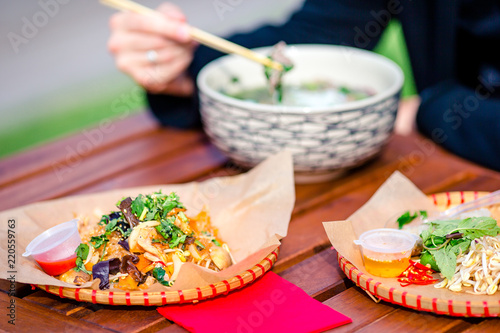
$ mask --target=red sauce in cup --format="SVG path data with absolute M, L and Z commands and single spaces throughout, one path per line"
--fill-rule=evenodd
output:
M 53 276 L 59 275 L 69 270 L 74 267 L 76 267 L 76 254 L 74 254 L 74 255 L 66 259 L 60 260 L 61 261 L 49 262 L 37 261 L 37 262 L 46 273 Z

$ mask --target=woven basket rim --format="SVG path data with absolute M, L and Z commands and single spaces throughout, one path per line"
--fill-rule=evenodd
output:
M 72 288 L 59 286 L 43 285 L 33 285 L 39 288 L 62 298 L 67 298 L 82 302 L 88 302 L 96 304 L 116 305 L 157 306 L 172 304 L 194 303 L 222 295 L 226 295 L 230 292 L 247 286 L 268 272 L 276 262 L 279 252 L 279 245 L 264 258 L 264 259 L 254 266 L 228 279 L 212 284 L 196 288 L 189 289 L 158 292 L 130 291 L 109 291 L 95 290 L 88 288 Z
M 462 317 L 500 317 L 500 299 L 496 298 L 489 301 L 457 301 L 449 299 L 430 298 L 408 292 L 403 287 L 399 288 L 390 288 L 359 270 L 339 253 L 337 253 L 340 267 L 349 279 L 353 281 L 357 286 L 374 296 L 385 301 L 420 311 L 432 312 L 440 315 L 444 315 Z M 444 192 L 432 194 L 427 197 L 432 200 L 434 204 L 440 208 L 445 209 L 453 205 L 459 204 L 472 199 L 488 194 L 490 192 L 472 191 L 457 191 L 453 192 Z

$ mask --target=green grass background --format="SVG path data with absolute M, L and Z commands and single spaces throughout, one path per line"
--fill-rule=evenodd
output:
M 136 98 L 127 100 L 126 106 L 118 110 L 112 108 L 113 103 L 116 102 L 117 97 L 115 93 L 110 93 L 109 96 L 104 95 L 68 109 L 31 121 L 26 121 L 22 126 L 14 127 L 0 133 L 0 141 L 2 145 L 0 152 L 0 159 L 4 157 L 82 130 L 88 127 L 98 124 L 100 120 L 116 117 L 124 113 L 134 113 L 146 106 L 145 100 Z M 400 22 L 392 20 L 374 51 L 393 60 L 401 66 L 405 76 L 405 81 L 402 91 L 402 97 L 414 95 L 416 91 L 405 42 Z

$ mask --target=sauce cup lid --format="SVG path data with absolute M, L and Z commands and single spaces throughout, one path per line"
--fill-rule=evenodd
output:
M 375 229 L 365 232 L 359 236 L 359 240 L 354 240 L 355 244 L 359 245 L 368 250 L 381 253 L 393 253 L 407 251 L 413 248 L 416 241 L 419 237 L 410 233 L 401 230 L 385 228 Z
M 31 255 L 38 255 L 49 251 L 64 243 L 76 233 L 78 233 L 78 224 L 77 226 L 78 219 L 74 219 L 69 221 L 55 226 L 45 231 L 32 240 L 28 245 L 25 252 L 21 256 L 27 257 Z

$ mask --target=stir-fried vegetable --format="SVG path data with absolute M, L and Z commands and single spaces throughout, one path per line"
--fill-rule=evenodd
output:
M 124 198 L 116 204 L 120 210 L 102 216 L 95 233 L 87 236 L 88 240 L 77 248 L 76 271 L 81 271 L 100 279 L 100 289 L 106 289 L 111 286 L 132 291 L 138 288 L 146 288 L 157 282 L 169 287 L 173 284 L 183 263 L 190 262 L 217 271 L 222 270 L 233 263 L 227 247 L 216 236 L 217 231 L 211 225 L 207 214 L 204 210 L 193 219 L 185 215 L 186 209 L 175 193 L 164 194 L 160 191 L 152 194 Z

